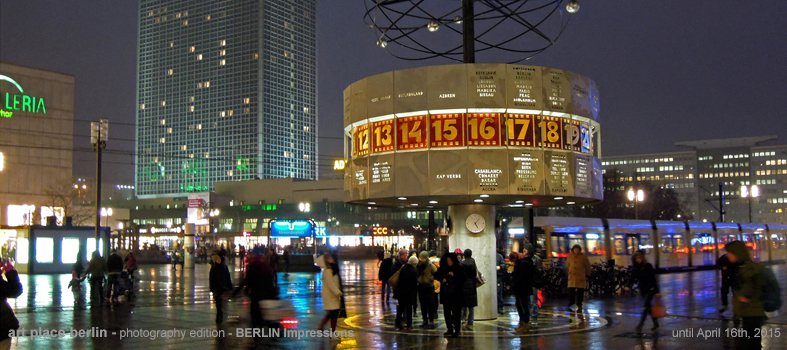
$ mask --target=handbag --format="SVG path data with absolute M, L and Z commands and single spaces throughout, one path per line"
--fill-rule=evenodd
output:
M 345 300 L 344 296 L 341 296 L 340 303 L 340 307 L 338 315 L 338 318 L 347 318 L 347 312 L 346 307 Z
M 476 288 L 477 288 L 485 284 L 486 282 L 486 281 L 483 275 L 480 271 L 477 271 L 476 280 Z
M 399 281 L 400 275 L 401 272 L 405 265 L 402 265 L 388 280 L 388 285 L 390 285 L 394 290 L 397 286 Z
M 654 297 L 653 305 L 651 307 L 651 316 L 656 319 L 665 317 L 667 313 L 666 312 L 666 308 L 661 299 L 661 295 L 657 293 Z
M 433 281 L 434 285 L 434 292 L 439 294 L 440 292 L 441 284 L 439 280 L 435 280 Z

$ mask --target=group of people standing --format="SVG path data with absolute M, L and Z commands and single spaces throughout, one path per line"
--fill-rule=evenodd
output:
M 438 304 L 442 304 L 448 330 L 444 336 L 458 337 L 462 330 L 469 330 L 473 328 L 474 309 L 478 304 L 476 287 L 480 286 L 478 270 L 471 249 L 457 249 L 452 253 L 445 253 L 439 260 L 434 252 L 411 253 L 405 249 L 401 249 L 395 258 L 384 253 L 380 254 L 379 271 L 378 277 L 382 282 L 382 300 L 386 305 L 390 300 L 390 291 L 393 290 L 393 296 L 398 302 L 396 313 L 395 326 L 397 330 L 410 330 L 413 326 L 413 314 L 420 303 L 422 321 L 421 328 L 436 328 Z

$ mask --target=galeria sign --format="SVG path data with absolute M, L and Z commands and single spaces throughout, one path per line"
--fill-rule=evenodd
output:
M 0 75 L 0 96 L 2 99 L 0 106 L 0 118 L 12 118 L 17 111 L 27 113 L 46 114 L 46 107 L 44 98 L 36 96 L 25 94 L 22 86 L 9 76 L 4 75 Z M 7 85 L 12 85 L 11 89 L 6 88 Z

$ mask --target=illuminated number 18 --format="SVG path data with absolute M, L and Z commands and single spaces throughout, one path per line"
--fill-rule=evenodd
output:
M 555 143 L 559 141 L 560 137 L 559 132 L 559 124 L 554 121 L 550 121 L 546 122 L 542 120 L 539 124 L 541 131 L 541 141 L 546 140 L 551 143 Z

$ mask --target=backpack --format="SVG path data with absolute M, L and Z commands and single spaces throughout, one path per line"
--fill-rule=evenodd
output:
M 770 268 L 763 267 L 762 271 L 764 284 L 762 291 L 762 302 L 765 312 L 771 312 L 777 311 L 782 307 L 781 292 L 779 284 L 774 274 Z

